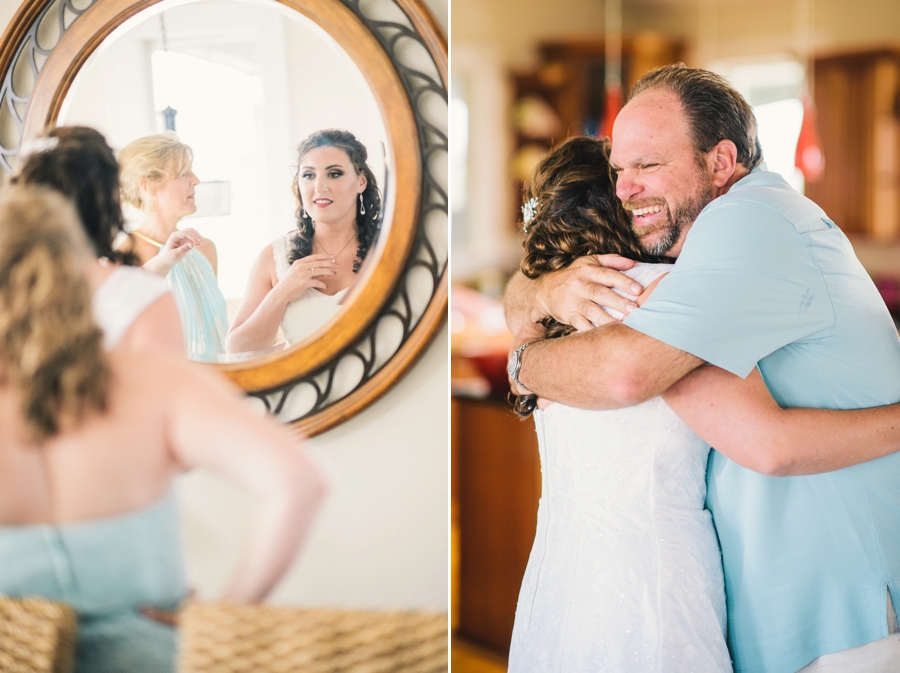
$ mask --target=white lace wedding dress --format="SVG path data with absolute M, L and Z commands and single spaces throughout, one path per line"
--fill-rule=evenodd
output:
M 732 670 L 724 637 L 726 613 L 720 553 L 709 512 L 704 509 L 706 465 L 709 447 L 682 423 L 660 397 L 631 408 L 606 411 L 588 411 L 556 404 L 535 412 L 543 478 L 536 535 L 520 592 L 509 658 L 509 673 L 584 673 L 650 671 L 661 673 L 718 673 Z

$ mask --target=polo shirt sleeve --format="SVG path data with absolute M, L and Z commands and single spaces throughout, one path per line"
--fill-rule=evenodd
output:
M 825 336 L 834 326 L 835 314 L 824 277 L 814 260 L 806 235 L 799 233 L 792 223 L 776 210 L 756 201 L 722 198 L 709 204 L 688 233 L 682 253 L 670 274 L 664 278 L 645 304 L 631 313 L 625 322 L 629 327 L 743 377 L 747 376 L 761 359 L 784 346 L 810 338 Z M 822 220 L 821 228 L 833 227 L 832 223 Z

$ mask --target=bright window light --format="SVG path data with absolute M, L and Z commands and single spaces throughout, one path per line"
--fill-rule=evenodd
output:
M 159 112 L 169 105 L 176 110 L 175 125 L 180 140 L 192 148 L 194 159 L 193 170 L 202 182 L 222 181 L 230 184 L 230 214 L 223 216 L 186 218 L 182 225 L 196 228 L 216 244 L 219 261 L 218 284 L 227 300 L 243 296 L 253 258 L 246 254 L 247 249 L 261 250 L 271 240 L 264 228 L 258 227 L 260 194 L 266 193 L 265 171 L 258 168 L 265 165 L 264 145 L 261 124 L 264 99 L 262 78 L 224 64 L 174 51 L 156 50 L 151 55 L 155 111 Z M 159 130 L 165 129 L 160 115 Z

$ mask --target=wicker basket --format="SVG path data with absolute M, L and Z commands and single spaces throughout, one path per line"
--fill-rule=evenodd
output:
M 446 614 L 297 608 L 238 605 L 222 603 L 192 603 L 181 613 L 181 651 L 179 669 L 181 673 L 442 673 L 448 671 L 448 625 Z
M 72 671 L 77 621 L 76 615 L 70 607 L 38 598 L 13 599 L 0 596 L 0 670 L 4 673 L 68 673 Z

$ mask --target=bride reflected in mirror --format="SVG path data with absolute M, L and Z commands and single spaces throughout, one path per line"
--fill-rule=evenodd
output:
M 226 340 L 226 352 L 231 353 L 266 350 L 272 346 L 280 327 L 288 346 L 300 342 L 326 323 L 339 309 L 347 292 L 356 282 L 361 268 L 380 228 L 382 215 L 381 198 L 375 176 L 367 164 L 368 152 L 351 132 L 327 128 L 312 134 L 298 148 L 299 160 L 293 188 L 297 203 L 297 227 L 264 248 L 252 268 L 244 297 L 237 310 Z
M 174 133 L 169 132 L 140 138 L 128 144 L 119 154 L 123 200 L 143 212 L 142 222 L 122 247 L 137 256 L 144 268 L 167 278 L 177 303 L 184 331 L 187 354 L 191 360 L 217 361 L 224 350 L 224 341 L 228 323 L 225 299 L 217 284 L 217 254 L 215 245 L 192 229 L 177 229 L 180 219 L 197 211 L 193 192 L 199 180 L 192 170 L 192 152 L 190 147 L 180 142 Z

